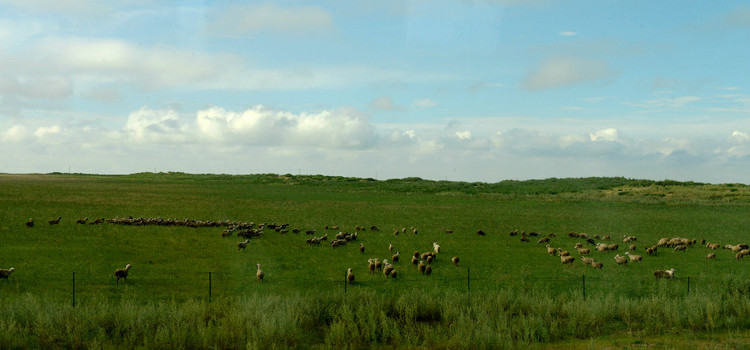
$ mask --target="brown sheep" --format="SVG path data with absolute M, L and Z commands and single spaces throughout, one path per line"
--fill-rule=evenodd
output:
M 657 279 L 658 278 L 670 279 L 674 277 L 675 270 L 673 267 L 672 269 L 666 270 L 658 270 L 654 271 L 654 275 Z
M 58 219 L 50 220 L 48 221 L 49 225 L 55 225 L 59 224 L 59 223 L 61 219 L 61 217 L 56 218 Z
M 417 267 L 420 273 L 425 274 L 426 266 L 422 260 L 420 260 L 418 265 Z
M 347 281 L 350 285 L 351 284 L 353 283 L 355 279 L 355 275 L 353 273 L 351 268 L 348 268 L 347 273 Z
M 594 268 L 599 269 L 601 270 L 603 267 L 603 263 L 599 262 L 593 262 L 592 265 Z
M 620 256 L 619 254 L 614 257 L 614 258 L 617 264 L 620 265 L 626 265 L 628 262 L 628 258 L 626 257 Z
M 365 250 L 365 247 L 363 243 L 360 243 L 360 253 L 363 254 L 364 254 Z
M 400 252 L 395 253 L 397 254 L 392 255 L 392 259 L 393 263 L 397 263 L 399 260 L 400 256 Z
M 114 273 L 115 278 L 116 276 L 116 284 L 119 284 L 119 279 L 122 279 L 127 280 L 127 277 L 132 266 L 128 263 L 124 269 L 117 269 Z
M 247 239 L 243 242 L 238 242 L 237 245 L 239 251 L 241 249 L 244 250 L 248 244 L 250 240 L 248 239 Z
M 459 258 L 458 256 L 454 256 L 451 260 L 454 265 L 454 266 L 458 266 L 459 262 Z
M 417 266 L 418 262 L 419 261 L 417 257 L 412 257 L 411 261 L 414 266 Z
M 544 238 L 540 238 L 537 242 L 537 244 L 544 243 L 548 243 L 550 241 L 549 237 L 542 237 Z
M 32 228 L 34 225 L 33 218 L 30 218 L 25 224 L 27 228 Z
M 256 274 L 256 278 L 257 278 L 259 282 L 262 282 L 264 278 L 264 273 L 261 269 L 261 267 L 259 263 L 257 265 L 256 263 L 257 270 Z
M 637 247 L 635 244 L 631 244 L 629 247 L 630 252 L 631 251 L 635 251 Z
M 705 259 L 710 260 L 715 260 L 716 258 L 716 254 L 714 253 L 709 253 L 705 258 Z
M 575 259 L 574 257 L 567 255 L 569 256 L 560 256 L 562 264 L 572 264 Z
M 687 246 L 682 244 L 679 245 L 678 245 L 674 248 L 673 252 L 680 251 L 686 251 Z
M 432 271 L 432 267 L 429 265 L 428 264 L 425 268 L 424 275 L 426 276 L 430 276 L 430 275 Z

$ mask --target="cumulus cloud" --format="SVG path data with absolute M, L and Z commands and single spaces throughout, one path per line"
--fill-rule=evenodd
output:
M 22 125 L 14 125 L 6 130 L 0 134 L 0 140 L 11 143 L 15 143 L 23 141 L 28 135 L 27 128 Z
M 618 141 L 619 137 L 618 136 L 618 131 L 614 128 L 607 128 L 605 129 L 598 130 L 589 134 L 590 140 L 593 141 L 607 141 L 611 142 L 614 141 Z
M 615 73 L 605 61 L 595 60 L 571 56 L 556 56 L 545 59 L 541 62 L 538 67 L 530 72 L 524 80 L 523 85 L 526 89 L 534 91 L 548 89 L 568 87 L 587 83 L 602 82 L 614 77 Z
M 282 7 L 274 3 L 267 3 L 258 5 L 235 5 L 213 14 L 210 18 L 209 28 L 214 34 L 229 36 L 243 36 L 261 33 L 303 34 L 324 32 L 333 29 L 333 22 L 332 15 L 323 8 L 315 6 L 298 6 Z
M 425 99 L 417 99 L 413 101 L 412 100 L 412 105 L 418 107 L 426 108 L 433 107 L 437 107 L 438 105 L 436 102 L 428 98 L 423 98 Z

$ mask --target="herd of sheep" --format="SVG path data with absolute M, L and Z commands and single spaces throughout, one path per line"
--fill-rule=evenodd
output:
M 264 231 L 269 229 L 281 234 L 303 232 L 298 228 L 289 228 L 288 224 L 241 222 L 227 220 L 221 221 L 208 221 L 185 219 L 177 219 L 120 217 L 111 219 L 98 218 L 92 221 L 86 218 L 76 220 L 76 224 L 86 224 L 91 225 L 107 223 L 122 225 L 142 226 L 146 225 L 200 227 L 225 227 L 220 237 L 228 237 L 234 234 L 246 240 L 235 243 L 239 250 L 245 250 L 251 239 L 262 236 Z M 553 241 L 561 241 L 554 232 L 544 235 L 535 232 L 520 232 L 515 230 L 508 233 L 510 237 L 520 236 L 521 242 L 529 243 L 533 239 L 538 244 L 545 244 L 547 254 L 558 257 L 563 265 L 573 264 L 576 260 L 571 251 L 576 252 L 581 262 L 596 269 L 603 269 L 604 263 L 593 257 L 592 252 L 607 253 L 611 251 L 619 252 L 620 244 L 613 242 L 610 236 L 589 235 L 585 233 L 570 232 L 566 236 L 577 240 L 570 250 L 552 246 Z M 369 273 L 382 272 L 386 277 L 395 279 L 399 274 L 395 266 L 400 260 L 400 254 L 392 242 L 387 246 L 392 259 L 367 258 L 367 269 Z M 661 239 L 653 245 L 646 244 L 644 249 L 648 257 L 656 255 L 659 250 L 669 249 L 673 252 L 680 252 L 699 245 L 696 239 L 675 237 Z M 441 246 L 436 242 L 432 242 L 432 251 L 424 252 L 414 251 L 410 259 L 412 267 L 426 277 L 432 273 L 432 264 L 441 252 Z M 629 263 L 639 263 L 645 257 L 635 253 L 638 248 L 636 236 L 625 235 L 622 240 L 626 250 L 623 255 L 617 253 L 612 257 L 617 265 L 625 266 Z M 699 244 L 710 250 L 724 249 L 731 250 L 738 261 L 750 254 L 750 248 L 747 244 L 723 245 L 702 240 Z M 360 231 L 367 231 L 367 227 L 357 225 L 353 233 L 338 232 L 330 242 L 331 247 L 336 248 L 357 240 Z M 308 245 L 319 245 L 328 240 L 328 233 L 315 237 L 316 230 L 305 230 L 305 234 L 313 236 L 305 240 Z M 675 268 L 653 271 L 654 277 L 669 279 L 675 277 Z M 124 268 L 115 270 L 116 285 L 122 279 L 126 281 L 131 265 L 127 264 Z M 0 278 L 7 280 L 16 269 L 12 267 L 8 269 L 0 269 Z M 393 229 L 393 235 L 409 232 L 419 234 L 415 227 L 408 228 Z M 347 268 L 346 281 L 354 284 L 355 276 L 352 268 Z M 259 281 L 263 281 L 265 274 L 258 262 L 256 276 Z M 57 225 L 63 219 L 59 217 L 48 221 L 48 225 Z M 454 267 L 459 265 L 459 257 L 455 256 L 450 259 Z M 337 231 L 341 227 L 325 225 L 323 229 Z M 25 223 L 26 227 L 34 228 L 33 217 Z M 709 260 L 716 258 L 716 253 L 711 252 L 704 257 Z M 365 244 L 359 243 L 360 254 L 365 255 Z M 476 234 L 483 237 L 487 234 L 479 229 Z M 376 226 L 369 226 L 370 231 L 380 231 Z M 441 228 L 446 233 L 452 234 L 452 230 Z

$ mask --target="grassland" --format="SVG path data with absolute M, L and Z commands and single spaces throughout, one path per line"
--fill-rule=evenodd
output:
M 624 234 L 638 236 L 639 253 L 662 237 L 684 237 L 726 244 L 745 243 L 750 235 L 750 187 L 740 184 L 719 185 L 665 181 L 658 182 L 620 178 L 553 179 L 530 181 L 506 181 L 494 184 L 429 181 L 415 178 L 381 181 L 354 178 L 263 174 L 242 176 L 143 173 L 123 176 L 71 175 L 0 175 L 0 268 L 17 268 L 9 280 L 0 280 L 0 347 L 261 347 L 356 347 L 497 348 L 540 344 L 563 347 L 570 343 L 592 345 L 623 340 L 642 345 L 678 332 L 685 339 L 727 339 L 726 346 L 744 343 L 750 323 L 750 271 L 727 250 L 717 250 L 717 261 L 706 261 L 707 248 L 695 246 L 680 254 L 663 249 L 638 264 L 615 266 L 612 253 L 592 253 L 606 265 L 600 272 L 580 263 L 564 266 L 540 244 L 523 242 L 506 234 L 512 230 L 557 234 L 551 245 L 570 250 L 578 240 L 566 236 L 571 231 L 610 236 L 618 242 Z M 322 236 L 325 225 L 339 225 L 342 231 L 354 232 L 354 227 L 376 225 L 381 231 L 361 231 L 356 242 L 365 244 L 366 254 L 359 254 L 358 243 L 335 249 L 328 246 L 307 246 L 305 234 L 280 234 L 268 229 L 244 251 L 237 251 L 237 237 L 221 238 L 222 228 L 74 224 L 75 219 L 128 217 L 132 216 L 286 223 Z M 367 258 L 390 258 L 389 241 L 402 253 L 397 281 L 367 272 Z M 423 277 L 405 259 L 414 251 L 428 251 L 435 240 L 443 247 L 430 277 Z M 116 287 L 112 271 L 129 263 L 133 265 L 128 281 Z M 668 281 L 653 279 L 652 270 L 675 267 L 680 278 Z M 356 284 L 344 287 L 344 270 L 354 268 Z M 255 264 L 260 262 L 267 276 L 262 284 L 255 280 Z M 417 228 L 419 233 L 392 234 L 393 228 Z M 462 258 L 459 268 L 449 264 L 451 255 Z M 46 220 L 62 217 L 60 225 L 47 225 Z M 23 226 L 31 216 L 35 219 L 34 229 Z

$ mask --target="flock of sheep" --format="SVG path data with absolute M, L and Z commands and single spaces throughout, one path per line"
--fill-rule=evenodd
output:
M 606 253 L 612 251 L 619 251 L 620 247 L 619 243 L 612 243 L 612 238 L 608 235 L 603 236 L 595 235 L 591 236 L 585 233 L 569 232 L 568 237 L 580 240 L 571 247 L 579 256 L 582 263 L 601 270 L 605 264 L 591 256 L 592 250 L 601 253 Z M 645 246 L 646 256 L 655 256 L 660 249 L 670 249 L 673 253 L 686 251 L 689 247 L 702 246 L 712 251 L 723 247 L 719 244 L 708 242 L 704 239 L 699 244 L 697 240 L 678 237 L 672 238 L 662 238 L 654 244 Z M 535 239 L 537 244 L 545 244 L 547 254 L 558 257 L 563 265 L 572 264 L 576 259 L 570 251 L 559 247 L 555 248 L 550 243 L 552 239 L 556 239 L 557 235 L 553 233 L 543 236 L 535 232 L 520 232 L 521 242 L 527 243 Z M 638 249 L 637 236 L 624 235 L 622 241 L 627 246 L 623 256 L 617 253 L 613 257 L 616 264 L 620 266 L 625 266 L 629 263 L 637 263 L 642 261 L 644 257 L 634 252 Z M 750 250 L 747 244 L 727 244 L 722 248 L 732 251 L 738 261 L 742 260 L 746 255 L 750 255 Z M 657 278 L 671 279 L 675 277 L 675 268 L 663 270 L 655 270 L 652 274 Z M 705 259 L 709 260 L 716 259 L 716 253 L 711 252 L 706 255 Z M 510 232 L 509 236 L 516 236 L 520 233 L 516 230 Z
M 221 237 L 228 237 L 234 234 L 246 240 L 235 243 L 238 250 L 245 250 L 251 239 L 262 236 L 264 231 L 269 229 L 281 234 L 303 232 L 298 228 L 289 228 L 287 224 L 223 221 L 208 221 L 185 219 L 177 219 L 120 217 L 112 219 L 99 218 L 91 221 L 87 218 L 76 220 L 76 224 L 85 224 L 92 225 L 106 223 L 137 226 L 149 225 L 199 227 L 227 227 L 221 232 Z M 534 232 L 520 232 L 515 230 L 508 233 L 510 237 L 520 236 L 521 242 L 529 243 L 533 239 L 538 244 L 545 244 L 547 254 L 558 257 L 563 265 L 573 264 L 576 259 L 571 252 L 577 253 L 582 263 L 601 270 L 605 264 L 593 257 L 592 252 L 605 253 L 612 251 L 619 252 L 620 244 L 612 242 L 611 236 L 589 235 L 585 233 L 569 232 L 567 236 L 577 240 L 570 250 L 552 246 L 552 241 L 559 240 L 554 232 L 544 235 Z M 387 278 L 395 279 L 399 274 L 395 266 L 401 259 L 392 242 L 387 246 L 392 259 L 367 258 L 367 269 L 371 274 L 380 271 Z M 677 237 L 661 239 L 653 245 L 644 245 L 647 256 L 656 255 L 659 250 L 669 249 L 673 252 L 680 252 L 699 245 L 697 240 Z M 432 251 L 422 252 L 415 250 L 410 259 L 412 267 L 426 277 L 432 273 L 432 264 L 441 252 L 441 247 L 437 242 L 433 242 Z M 617 253 L 612 257 L 617 265 L 625 266 L 629 263 L 640 263 L 645 256 L 634 253 L 638 248 L 636 236 L 625 235 L 622 240 L 625 249 L 624 256 Z M 750 254 L 750 247 L 746 244 L 722 245 L 701 240 L 700 245 L 710 250 L 722 248 L 732 251 L 738 261 Z M 329 244 L 334 248 L 345 246 L 349 242 L 356 241 L 360 231 L 367 231 L 368 227 L 356 225 L 354 233 L 338 232 Z M 305 240 L 308 245 L 319 245 L 328 240 L 328 233 L 315 237 L 316 230 L 305 230 L 305 234 L 314 236 Z M 653 271 L 655 278 L 675 278 L 675 268 Z M 121 278 L 126 281 L 132 265 L 128 264 L 124 268 L 115 270 L 116 285 Z M 393 229 L 393 235 L 410 232 L 416 235 L 418 231 L 415 227 L 408 228 Z M 0 278 L 7 280 L 16 269 L 12 267 L 8 269 L 0 269 Z M 346 281 L 354 284 L 355 276 L 352 268 L 347 268 Z M 258 262 L 256 276 L 257 280 L 262 282 L 265 275 Z M 58 225 L 62 219 L 60 217 L 48 221 L 48 225 Z M 32 217 L 24 224 L 29 228 L 34 228 L 34 221 Z M 459 257 L 455 256 L 450 259 L 454 266 L 459 266 Z M 716 253 L 711 252 L 704 257 L 708 260 L 716 259 Z M 325 225 L 324 230 L 339 230 L 340 226 L 331 226 Z M 359 243 L 360 254 L 365 254 L 365 244 Z M 483 237 L 487 234 L 479 229 L 476 234 Z M 375 226 L 369 226 L 370 231 L 381 231 Z M 441 228 L 446 233 L 452 233 L 452 230 Z

